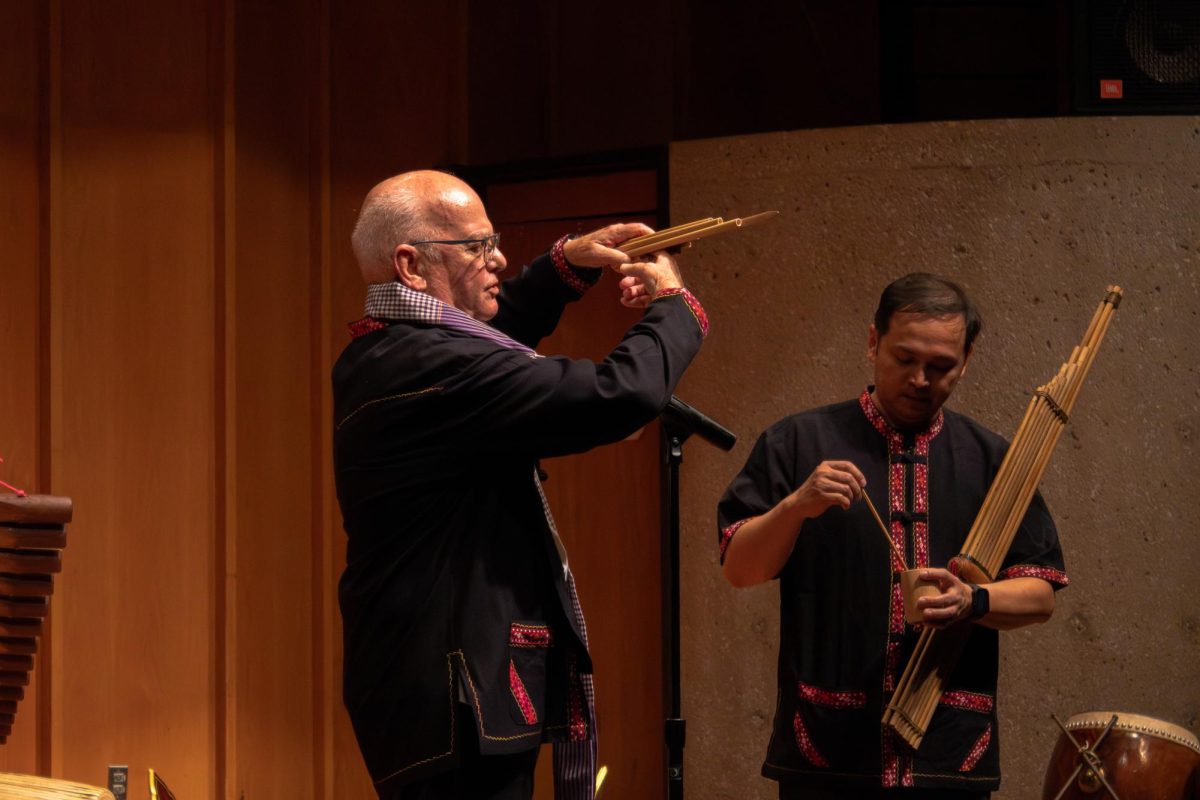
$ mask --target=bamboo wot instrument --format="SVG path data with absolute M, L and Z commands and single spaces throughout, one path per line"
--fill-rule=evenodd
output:
M 698 220 L 643 236 L 628 240 L 616 248 L 632 257 L 690 243 L 703 238 L 748 227 L 778 216 L 779 211 L 767 211 L 744 218 L 736 218 L 727 221 L 720 217 Z
M 1109 286 L 1080 343 L 1050 382 L 1036 389 L 1006 455 L 964 543 L 962 553 L 951 561 L 950 569 L 968 582 L 979 584 L 993 581 L 998 573 L 1069 416 L 1122 295 L 1119 286 Z M 942 630 L 924 629 L 882 719 L 890 727 L 915 750 L 919 747 L 940 698 L 944 683 L 956 665 L 971 629 L 971 625 L 956 625 Z

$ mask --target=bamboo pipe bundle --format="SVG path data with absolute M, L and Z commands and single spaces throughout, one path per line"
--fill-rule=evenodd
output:
M 690 243 L 699 239 L 744 228 L 778 216 L 779 211 L 767 211 L 744 218 L 737 218 L 726 221 L 719 217 L 702 219 L 625 241 L 616 248 L 632 257 Z
M 1036 390 L 963 546 L 963 551 L 955 560 L 960 570 L 971 575 L 974 583 L 995 580 L 1073 408 L 1123 292 L 1118 286 L 1109 286 L 1086 330 L 1082 341 L 1052 379 Z M 942 693 L 945 682 L 956 665 L 972 626 L 959 624 L 943 630 L 927 628 L 922 632 L 883 717 L 883 721 L 914 749 L 919 747 Z

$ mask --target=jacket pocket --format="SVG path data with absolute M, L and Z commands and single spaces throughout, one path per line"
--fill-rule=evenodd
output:
M 926 739 L 934 744 L 921 752 L 938 753 L 938 758 L 929 760 L 929 768 L 944 773 L 971 773 L 998 774 L 998 754 L 995 741 L 995 698 L 987 693 L 951 689 L 942 694 L 931 721 Z
M 546 682 L 546 666 L 547 656 L 553 637 L 549 626 L 538 623 L 513 622 L 510 627 L 508 676 L 510 699 L 510 712 L 515 722 L 522 725 L 532 726 L 540 723 L 544 714 Z
M 792 722 L 796 746 L 805 760 L 814 767 L 825 768 L 846 763 L 846 754 L 842 743 L 858 735 L 865 714 L 866 696 L 864 691 L 830 690 L 803 682 L 798 682 L 796 706 Z

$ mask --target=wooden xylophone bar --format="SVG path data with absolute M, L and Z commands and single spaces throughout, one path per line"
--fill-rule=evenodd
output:
M 72 504 L 69 498 L 40 495 L 28 496 L 0 493 L 0 743 L 4 743 L 12 730 L 18 705 L 28 684 L 53 589 L 53 576 L 61 571 L 61 553 L 66 544 L 65 526 L 72 517 Z

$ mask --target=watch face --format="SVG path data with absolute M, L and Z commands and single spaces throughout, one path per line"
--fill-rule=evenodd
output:
M 990 600 L 987 589 L 980 587 L 974 587 L 972 597 L 972 617 L 979 618 L 984 616 L 988 613 L 990 606 Z

